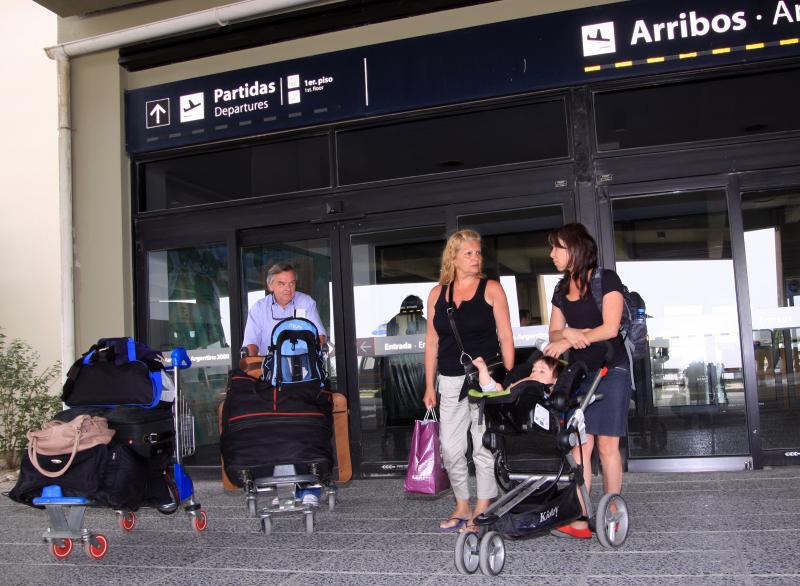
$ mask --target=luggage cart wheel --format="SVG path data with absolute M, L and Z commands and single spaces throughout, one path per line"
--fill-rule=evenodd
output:
M 270 535 L 272 531 L 272 521 L 271 517 L 263 517 L 261 520 L 261 531 L 266 535 Z
M 66 559 L 72 551 L 73 547 L 73 543 L 71 539 L 67 538 L 68 539 L 55 539 L 50 542 L 50 550 L 52 555 L 57 559 Z
M 606 494 L 601 499 L 598 505 L 596 516 L 596 530 L 597 536 L 600 542 L 604 547 L 613 548 L 620 547 L 626 540 L 629 528 L 629 514 L 627 506 L 623 498 L 618 494 Z
M 484 535 L 480 542 L 479 557 L 479 562 L 481 570 L 486 576 L 496 576 L 502 572 L 505 561 L 505 546 L 503 537 L 498 532 L 490 531 Z
M 305 519 L 305 530 L 306 534 L 312 534 L 314 530 L 314 515 L 313 511 L 309 511 L 304 513 Z
M 333 491 L 328 494 L 328 508 L 330 512 L 333 512 L 335 509 L 336 495 Z
M 203 532 L 207 527 L 208 523 L 207 519 L 207 515 L 205 511 L 201 510 L 192 515 L 192 523 L 193 529 L 197 532 Z
M 88 541 L 84 543 L 84 549 L 87 555 L 92 559 L 100 560 L 108 552 L 108 542 L 106 537 L 101 534 L 94 534 Z
M 458 571 L 462 574 L 474 574 L 477 570 L 479 566 L 479 542 L 477 534 L 473 532 L 465 532 L 459 534 L 455 548 L 455 565 Z
M 131 511 L 127 512 L 117 511 L 117 520 L 118 524 L 122 530 L 128 532 L 133 530 L 136 524 L 137 520 L 135 512 Z

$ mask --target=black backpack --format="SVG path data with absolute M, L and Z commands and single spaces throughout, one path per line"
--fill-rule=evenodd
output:
M 623 310 L 620 323 L 620 331 L 628 354 L 631 359 L 649 358 L 649 348 L 646 318 L 646 305 L 640 294 L 634 291 L 630 291 L 623 283 Z M 602 313 L 602 281 L 603 267 L 597 267 L 593 272 L 589 285 L 590 291 L 597 307 Z M 564 291 L 558 291 L 556 298 L 559 308 L 565 295 Z

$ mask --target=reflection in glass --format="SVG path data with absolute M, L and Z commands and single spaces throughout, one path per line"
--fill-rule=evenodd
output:
M 180 346 L 185 348 L 193 362 L 192 367 L 182 372 L 184 394 L 195 417 L 195 438 L 197 449 L 195 456 L 185 459 L 188 465 L 218 465 L 219 461 L 216 408 L 225 389 L 230 362 L 230 320 L 227 247 L 223 244 L 200 247 L 148 252 L 149 345 L 167 354 L 174 348 Z
M 361 414 L 363 462 L 407 462 L 411 430 L 415 419 L 421 419 L 426 411 L 422 403 L 425 386 L 424 371 L 424 341 L 426 330 L 426 309 L 428 294 L 438 281 L 440 260 L 445 240 L 445 226 L 433 226 L 354 235 L 351 240 L 358 380 Z
M 758 398 L 763 449 L 794 449 L 800 446 L 800 429 L 797 424 L 800 405 L 797 383 L 797 373 L 800 366 L 800 354 L 798 350 L 800 334 L 800 192 L 796 189 L 778 190 L 746 193 L 742 195 L 742 207 L 752 323 Z
M 650 360 L 640 359 L 634 366 L 636 387 L 630 413 L 628 446 L 630 458 L 735 455 L 748 453 L 736 297 L 727 210 L 724 191 L 701 191 L 619 199 L 612 202 L 617 273 L 628 288 L 641 294 L 647 306 Z
M 289 263 L 297 270 L 297 290 L 309 295 L 315 300 L 322 323 L 328 333 L 328 371 L 331 389 L 336 389 L 335 351 L 335 335 L 333 329 L 333 319 L 331 297 L 331 266 L 329 241 L 325 238 L 312 239 L 259 245 L 244 247 L 241 252 L 245 299 L 243 320 L 247 319 L 247 312 L 254 303 L 267 294 L 266 285 L 266 278 L 269 268 L 276 263 Z

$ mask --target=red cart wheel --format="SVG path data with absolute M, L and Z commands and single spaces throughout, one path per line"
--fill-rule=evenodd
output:
M 136 524 L 137 519 L 134 511 L 124 513 L 120 512 L 117 515 L 118 524 L 123 531 L 132 531 Z
M 207 517 L 206 512 L 201 510 L 196 513 L 193 517 L 193 529 L 198 532 L 204 531 L 207 527 Z
M 57 539 L 52 541 L 50 545 L 51 553 L 56 559 L 66 559 L 70 554 L 73 548 L 73 543 L 71 539 Z
M 94 537 L 98 545 L 91 544 L 91 541 L 84 543 L 84 548 L 88 556 L 93 559 L 100 559 L 108 552 L 108 542 L 106 537 L 101 534 L 95 534 Z

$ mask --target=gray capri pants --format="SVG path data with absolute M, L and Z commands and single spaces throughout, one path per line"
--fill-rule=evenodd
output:
M 471 432 L 473 445 L 473 459 L 476 471 L 477 491 L 477 499 L 491 499 L 497 497 L 498 489 L 494 473 L 494 457 L 483 445 L 482 439 L 486 425 L 478 425 L 478 408 L 466 399 L 458 402 L 464 376 L 446 376 L 439 374 L 437 380 L 440 397 L 440 439 L 444 463 L 452 486 L 455 498 L 461 500 L 469 500 L 468 470 L 466 454 L 467 448 L 467 431 Z

